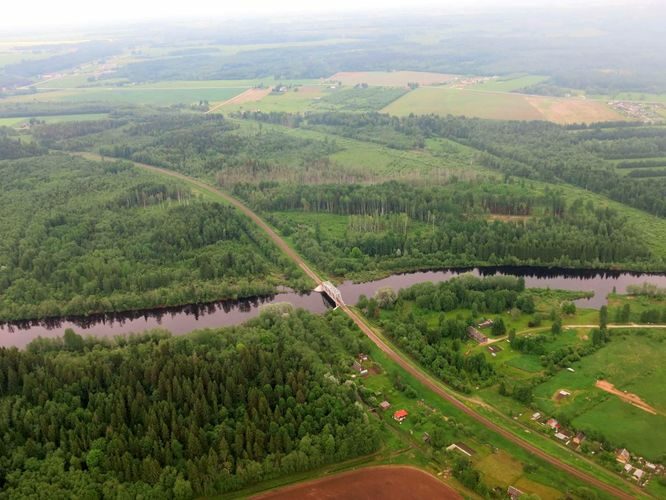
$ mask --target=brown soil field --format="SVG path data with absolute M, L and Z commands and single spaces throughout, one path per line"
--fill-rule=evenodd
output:
M 257 499 L 283 500 L 300 499 L 330 499 L 343 498 L 347 500 L 373 500 L 379 498 L 383 500 L 398 500 L 412 498 L 435 499 L 445 500 L 462 498 L 459 494 L 433 476 L 421 470 L 415 468 L 402 466 L 384 466 L 359 469 L 282 488 L 253 497 Z
M 642 410 L 652 414 L 657 415 L 658 413 L 655 408 L 654 408 L 645 402 L 637 395 L 630 393 L 626 393 L 618 389 L 610 382 L 603 380 L 598 380 L 595 384 L 596 387 L 604 391 L 617 396 L 624 401 Z
M 260 101 L 262 99 L 271 92 L 271 88 L 251 88 L 234 97 L 216 105 L 207 112 L 213 112 L 222 107 L 227 105 L 234 104 L 243 104 L 243 103 Z
M 446 83 L 452 80 L 456 75 L 437 73 L 410 71 L 395 71 L 393 72 L 339 72 L 330 77 L 329 80 L 340 81 L 345 85 L 355 85 L 361 83 L 365 83 L 372 86 L 392 86 L 405 87 L 410 83 L 417 83 L 420 85 L 432 85 Z
M 617 121 L 626 119 L 621 115 L 613 110 L 604 103 L 599 101 L 585 100 L 574 98 L 554 98 L 534 96 L 525 96 L 527 102 L 543 114 L 543 119 L 561 124 L 576 123 L 589 123 L 605 121 Z

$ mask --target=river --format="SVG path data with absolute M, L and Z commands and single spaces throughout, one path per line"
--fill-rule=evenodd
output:
M 70 328 L 85 336 L 112 337 L 159 327 L 164 328 L 179 336 L 197 329 L 236 325 L 258 315 L 263 305 L 286 302 L 315 313 L 324 313 L 332 304 L 319 293 L 302 295 L 292 292 L 285 292 L 267 297 L 144 311 L 91 316 L 83 318 L 69 318 L 41 321 L 20 322 L 0 325 L 0 346 L 14 346 L 22 348 L 37 337 L 61 337 L 65 329 Z M 371 297 L 379 288 L 388 286 L 396 290 L 426 281 L 441 282 L 466 272 L 479 276 L 508 275 L 524 277 L 527 287 L 548 288 L 581 291 L 592 291 L 596 294 L 592 298 L 575 301 L 578 307 L 598 309 L 606 303 L 606 297 L 614 288 L 620 293 L 625 292 L 628 285 L 649 282 L 666 288 L 666 274 L 655 274 L 601 271 L 550 269 L 525 267 L 489 268 L 460 269 L 396 274 L 383 279 L 363 283 L 343 282 L 339 287 L 346 304 L 355 304 L 361 294 Z

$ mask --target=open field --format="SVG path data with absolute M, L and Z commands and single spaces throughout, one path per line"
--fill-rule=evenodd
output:
M 405 87 L 410 83 L 417 83 L 420 85 L 434 85 L 448 83 L 456 77 L 456 75 L 437 73 L 410 71 L 394 71 L 390 72 L 373 71 L 369 72 L 340 72 L 331 76 L 328 80 L 342 82 L 343 85 L 355 85 L 365 83 L 372 86 L 390 86 Z
M 108 114 L 100 113 L 94 113 L 92 114 L 60 115 L 34 117 L 35 119 L 49 123 L 55 123 L 81 121 L 98 120 L 106 118 Z M 12 117 L 10 118 L 0 118 L 0 126 L 17 127 L 24 123 L 28 122 L 32 117 Z
M 422 498 L 459 499 L 460 495 L 433 476 L 416 468 L 395 466 L 396 467 L 371 467 L 342 473 L 286 487 L 252 497 L 256 499 L 275 500 L 286 500 L 294 498 L 312 499 L 329 498 L 344 498 L 352 500 L 371 500 L 379 497 L 389 500 L 397 500 L 409 497 Z
M 467 89 L 474 90 L 509 92 L 521 89 L 527 86 L 533 85 L 544 81 L 547 77 L 535 75 L 520 75 L 522 76 L 508 77 L 501 77 L 480 82 L 466 87 Z
M 259 100 L 255 100 L 243 102 L 230 102 L 220 109 L 220 112 L 230 113 L 236 111 L 288 112 L 301 112 L 312 110 L 317 101 L 327 94 L 325 87 L 317 85 L 309 85 L 291 89 L 283 93 L 276 94 L 272 93 L 268 93 Z
M 662 381 L 666 379 L 666 366 L 663 362 L 666 351 L 665 330 L 654 330 L 647 333 L 636 330 L 625 333 L 613 333 L 609 344 L 593 354 L 572 365 L 576 372 L 562 371 L 535 389 L 536 405 L 547 412 L 565 416 L 576 428 L 595 431 L 603 435 L 617 446 L 624 446 L 636 453 L 655 459 L 666 452 L 666 393 Z M 600 379 L 615 386 L 619 391 L 634 394 L 652 408 L 657 414 L 650 413 L 619 397 L 595 386 Z M 553 401 L 552 396 L 558 389 L 565 389 L 573 393 L 571 397 L 557 402 Z
M 92 88 L 50 92 L 33 96 L 24 96 L 34 98 L 25 100 L 29 102 L 33 100 L 60 100 L 66 102 L 98 102 L 157 105 L 186 104 L 196 103 L 200 101 L 224 101 L 237 95 L 247 89 L 241 88 L 212 88 L 190 89 L 146 88 Z
M 526 120 L 546 120 L 561 123 L 573 123 L 612 120 L 623 120 L 622 116 L 608 107 L 605 103 L 598 101 L 584 100 L 577 98 L 562 98 L 531 96 L 515 93 L 446 88 L 447 87 L 420 87 L 395 101 L 382 110 L 390 114 L 405 116 L 411 113 L 418 114 L 460 115 L 491 119 Z

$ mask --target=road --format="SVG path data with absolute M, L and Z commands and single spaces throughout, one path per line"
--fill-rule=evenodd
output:
M 630 499 L 635 497 L 588 474 L 554 457 L 462 403 L 459 399 L 444 389 L 442 385 L 433 378 L 397 352 L 390 346 L 353 310 L 347 305 L 339 304 L 339 309 L 345 313 L 359 328 L 366 335 L 392 360 L 433 392 L 482 425 L 522 448 L 529 453 L 538 457 L 565 472 L 611 495 L 621 498 Z M 230 195 L 206 183 L 176 172 L 138 162 L 132 162 L 138 167 L 185 181 L 222 198 L 230 204 L 234 206 L 256 223 L 279 248 L 303 270 L 319 287 L 325 281 L 304 261 L 302 257 L 281 238 L 266 222 L 242 202 Z M 76 155 L 95 160 L 102 160 L 102 156 L 91 153 L 78 153 Z

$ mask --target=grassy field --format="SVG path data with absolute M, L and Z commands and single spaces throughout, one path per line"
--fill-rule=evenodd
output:
M 595 430 L 619 446 L 625 446 L 632 451 L 654 459 L 666 453 L 666 391 L 662 382 L 666 377 L 666 366 L 663 362 L 666 352 L 666 331 L 656 330 L 645 332 L 627 330 L 626 333 L 614 332 L 610 344 L 572 366 L 576 372 L 563 371 L 537 387 L 535 393 L 537 406 L 549 412 L 566 416 L 576 428 Z M 608 380 L 621 390 L 638 395 L 641 399 L 655 408 L 658 414 L 653 415 L 595 387 L 595 382 L 600 379 Z M 556 402 L 552 397 L 560 388 L 572 391 L 572 397 Z
M 559 123 L 590 122 L 609 120 L 621 120 L 622 116 L 612 110 L 604 102 L 571 98 L 562 98 L 531 96 L 506 92 L 450 88 L 446 87 L 421 87 L 388 105 L 383 111 L 392 114 L 403 116 L 413 113 L 418 114 L 460 115 L 491 119 L 524 120 L 547 120 Z M 497 83 L 491 81 L 486 84 L 491 85 Z
M 109 115 L 102 113 L 95 113 L 91 114 L 61 115 L 34 117 L 38 120 L 48 123 L 53 123 L 68 122 L 81 121 L 98 120 L 106 118 Z M 28 122 L 32 117 L 13 117 L 11 118 L 0 118 L 0 126 L 17 127 L 24 123 Z
M 483 81 L 466 87 L 466 88 L 474 90 L 496 91 L 509 92 L 521 89 L 527 86 L 534 85 L 548 79 L 544 76 L 532 75 L 518 75 L 520 76 L 500 77 L 495 79 Z

